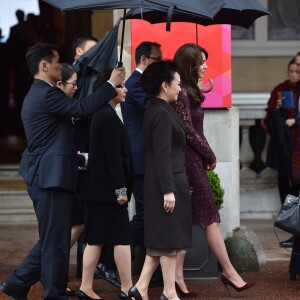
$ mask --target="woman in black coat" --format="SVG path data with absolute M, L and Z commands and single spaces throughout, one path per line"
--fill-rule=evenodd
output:
M 179 299 L 176 293 L 175 286 L 176 255 L 192 245 L 192 228 L 191 207 L 188 183 L 185 171 L 184 149 L 186 140 L 186 135 L 182 121 L 175 111 L 168 103 L 176 100 L 180 90 L 180 77 L 177 71 L 175 62 L 169 61 L 161 61 L 151 64 L 141 76 L 141 82 L 143 87 L 152 97 L 144 116 L 144 133 L 146 153 L 146 162 L 144 188 L 144 222 L 145 244 L 147 253 L 142 272 L 136 285 L 129 290 L 130 299 L 142 300 L 148 299 L 147 292 L 150 279 L 157 266 L 161 264 L 164 282 L 164 289 L 160 299 Z
M 131 273 L 131 263 L 129 219 L 127 208 L 128 201 L 131 195 L 132 178 L 133 172 L 129 139 L 127 132 L 115 109 L 116 105 L 125 101 L 125 96 L 127 91 L 124 84 L 115 88 L 119 94 L 93 116 L 90 129 L 89 159 L 83 191 L 82 195 L 85 202 L 85 240 L 87 244 L 83 257 L 83 268 L 82 281 L 79 293 L 79 298 L 86 299 L 101 299 L 93 290 L 93 278 L 96 266 L 100 256 L 103 245 L 110 245 L 114 246 L 114 256 L 120 277 L 121 285 L 120 299 L 127 299 L 127 292 L 132 284 Z M 111 69 L 100 74 L 95 85 L 99 86 L 105 83 L 110 77 Z

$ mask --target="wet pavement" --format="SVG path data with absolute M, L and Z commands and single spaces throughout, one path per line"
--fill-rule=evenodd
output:
M 199 295 L 196 299 L 203 299 L 207 300 L 220 299 L 268 299 L 272 300 L 276 299 L 300 299 L 300 281 L 289 281 L 288 267 L 290 255 L 290 251 L 279 247 L 277 238 L 273 232 L 273 220 L 241 220 L 241 228 L 246 228 L 255 232 L 260 239 L 265 252 L 266 260 L 266 264 L 260 266 L 260 272 L 254 272 L 241 274 L 246 281 L 256 281 L 256 287 L 242 293 L 238 293 L 229 287 L 230 294 L 229 296 L 223 284 L 218 280 L 196 280 L 187 282 L 190 290 L 199 292 Z M 19 265 L 23 258 L 31 248 L 37 239 L 37 228 L 36 224 L 27 224 L 25 225 L 0 225 L 0 234 L 1 238 L 0 249 L 0 280 L 3 280 L 8 273 L 14 268 Z M 98 279 L 94 281 L 95 291 L 106 300 L 118 300 L 118 290 L 103 280 Z M 76 246 L 71 252 L 70 269 L 70 281 L 69 286 L 73 288 L 78 289 L 80 285 L 80 279 L 75 277 Z M 43 299 L 41 286 L 39 283 L 33 286 L 29 294 L 29 300 L 38 300 Z M 162 292 L 162 287 L 149 289 L 149 300 L 157 300 Z M 277 229 L 278 236 L 281 241 L 289 238 L 289 234 Z M 0 300 L 6 300 L 10 298 L 0 293 Z

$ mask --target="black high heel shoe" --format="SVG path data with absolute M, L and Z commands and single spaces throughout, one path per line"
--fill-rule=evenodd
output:
M 87 295 L 87 294 L 80 290 L 78 290 L 77 295 L 77 296 L 79 299 L 90 300 L 105 300 L 102 298 L 92 298 Z
M 137 288 L 134 286 L 130 288 L 128 292 L 128 295 L 129 299 L 134 300 L 143 300 L 143 299 Z
M 221 281 L 225 286 L 229 295 L 231 295 L 228 289 L 227 285 L 231 286 L 233 288 L 238 292 L 241 292 L 251 288 L 252 287 L 257 283 L 252 282 L 248 283 L 247 283 L 243 286 L 242 287 L 238 287 L 223 275 L 222 275 L 220 279 L 221 279 Z
M 163 294 L 162 293 L 159 299 L 160 300 L 168 300 L 168 298 Z
M 122 300 L 130 300 L 129 296 L 127 296 L 125 292 L 121 291 L 119 294 L 119 299 Z
M 196 292 L 183 292 L 175 280 L 175 287 L 177 294 L 179 298 L 194 298 L 198 296 L 198 293 Z

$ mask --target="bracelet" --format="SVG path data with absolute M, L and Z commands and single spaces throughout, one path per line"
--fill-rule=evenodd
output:
M 127 188 L 125 187 L 119 189 L 115 189 L 115 193 L 117 197 L 123 196 L 127 196 L 127 195 L 126 191 L 127 193 Z

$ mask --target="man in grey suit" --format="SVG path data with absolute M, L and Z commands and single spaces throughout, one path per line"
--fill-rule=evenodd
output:
M 27 140 L 27 147 L 23 154 L 19 171 L 26 182 L 29 195 L 32 200 L 38 222 L 39 240 L 18 269 L 11 273 L 0 286 L 0 291 L 16 299 L 26 299 L 31 286 L 38 281 L 42 283 L 44 291 L 44 299 L 68 299 L 65 294 L 69 263 L 72 195 L 76 188 L 77 172 L 77 159 L 73 133 L 71 117 L 83 117 L 95 112 L 117 95 L 115 87 L 123 82 L 125 75 L 125 68 L 114 69 L 109 81 L 87 98 L 75 100 L 71 100 L 59 89 L 55 87 L 57 81 L 61 80 L 61 67 L 59 60 L 58 48 L 54 45 L 39 43 L 28 49 L 26 57 L 28 68 L 34 77 L 34 81 L 24 101 L 21 114 Z

